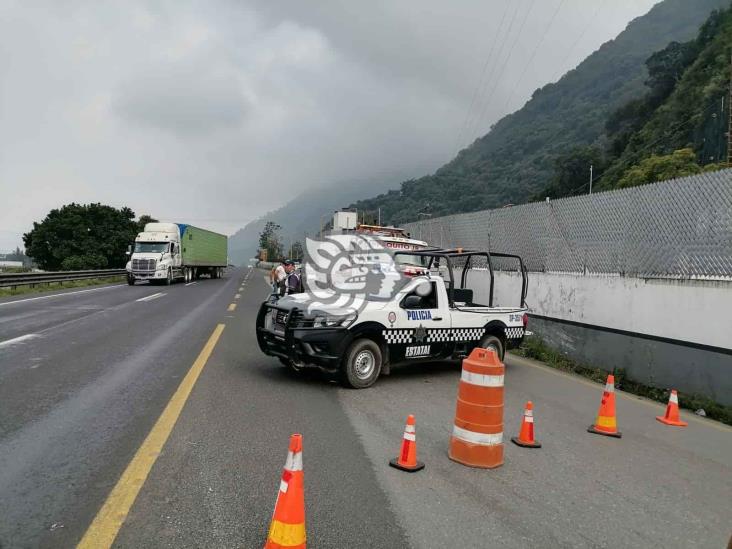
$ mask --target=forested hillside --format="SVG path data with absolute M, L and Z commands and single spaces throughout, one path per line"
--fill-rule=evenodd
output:
M 432 175 L 404 182 L 398 190 L 357 202 L 353 207 L 369 211 L 381 208 L 382 218 L 397 224 L 416 219 L 421 212 L 435 216 L 495 207 L 510 203 L 524 202 L 552 184 L 559 163 L 569 153 L 574 154 L 568 160 L 573 170 L 575 163 L 589 177 L 586 168 L 595 161 L 602 168 L 606 150 L 614 145 L 624 165 L 632 165 L 635 151 L 648 146 L 663 125 L 682 111 L 681 106 L 687 101 L 706 101 L 701 108 L 707 108 L 715 94 L 706 89 L 692 91 L 693 86 L 677 97 L 678 108 L 669 107 L 669 113 L 654 115 L 641 136 L 630 138 L 638 128 L 618 119 L 619 126 L 611 132 L 614 142 L 609 141 L 606 126 L 611 116 L 621 108 L 647 96 L 649 74 L 646 63 L 654 53 L 665 49 L 671 42 L 684 43 L 696 37 L 700 27 L 715 8 L 729 6 L 729 0 L 663 0 L 644 15 L 631 22 L 617 38 L 605 44 L 557 82 L 537 90 L 523 108 L 503 118 L 485 135 Z M 678 131 L 662 150 L 677 148 L 688 136 L 689 125 Z M 678 54 L 682 63 L 688 63 L 694 52 L 672 51 L 670 57 Z M 620 176 L 610 171 L 606 177 L 608 186 Z M 703 74 L 705 63 L 700 61 L 698 70 Z M 621 135 L 624 131 L 627 142 L 623 144 Z

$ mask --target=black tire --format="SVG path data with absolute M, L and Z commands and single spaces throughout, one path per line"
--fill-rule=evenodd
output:
M 504 345 L 501 339 L 497 335 L 488 334 L 482 338 L 480 342 L 479 347 L 486 349 L 491 348 L 495 349 L 497 353 L 500 360 L 503 361 L 504 359 L 505 350 Z
M 133 286 L 134 286 L 136 281 L 134 277 L 129 275 L 127 277 L 127 281 L 128 285 Z
M 167 274 L 165 281 L 165 285 L 168 286 L 170 286 L 171 285 L 173 281 L 172 274 L 172 270 L 170 269 L 168 269 Z
M 371 339 L 363 338 L 354 341 L 347 350 L 341 370 L 341 374 L 343 383 L 350 388 L 359 389 L 367 388 L 373 385 L 379 377 L 382 366 L 382 354 L 379 345 Z

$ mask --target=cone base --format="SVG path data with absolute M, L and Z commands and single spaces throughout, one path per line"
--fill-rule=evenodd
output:
M 689 425 L 687 424 L 689 423 L 682 421 L 675 421 L 667 419 L 665 416 L 655 416 L 658 421 L 667 425 L 684 427 Z
M 410 467 L 410 466 L 403 465 L 399 463 L 398 458 L 395 458 L 389 461 L 389 465 L 400 470 L 408 472 L 416 472 L 423 469 L 426 465 L 424 463 L 417 461 L 415 465 Z
M 596 429 L 594 425 L 593 425 L 588 428 L 588 432 L 595 434 L 613 437 L 617 438 L 621 438 L 622 436 L 621 432 L 618 431 L 614 432 L 609 432 L 598 430 Z
M 523 441 L 518 437 L 513 437 L 512 436 L 511 441 L 515 444 L 522 447 L 533 448 L 539 448 L 541 447 L 541 443 L 535 442 L 537 441 L 531 442 L 527 442 Z

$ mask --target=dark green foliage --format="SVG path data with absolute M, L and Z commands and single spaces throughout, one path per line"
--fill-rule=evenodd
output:
M 667 94 L 670 80 L 676 79 L 691 55 L 684 43 L 693 37 L 713 9 L 730 4 L 728 0 L 665 0 L 652 8 L 649 13 L 631 22 L 617 38 L 605 44 L 557 82 L 538 89 L 523 108 L 497 122 L 488 134 L 480 138 L 432 175 L 404 182 L 399 191 L 392 191 L 353 205 L 360 210 L 374 211 L 381 207 L 383 221 L 399 223 L 419 219 L 422 214 L 440 215 L 498 207 L 510 203 L 521 203 L 553 184 L 557 159 L 579 148 L 594 147 L 605 149 L 607 117 L 632 100 L 642 100 L 648 89 L 644 83 L 648 80 L 659 98 Z M 612 140 L 617 140 L 615 156 L 626 150 L 632 134 L 647 122 L 649 108 L 643 100 L 616 119 Z M 645 60 L 650 62 L 651 74 L 647 71 Z M 708 36 L 716 35 L 711 29 L 706 29 Z
M 540 194 L 534 198 L 540 200 L 547 196 L 553 198 L 571 196 L 588 193 L 590 183 L 590 166 L 593 166 L 593 176 L 604 171 L 606 163 L 603 151 L 597 147 L 578 147 L 558 157 L 554 163 L 554 173 L 550 185 Z
M 82 205 L 73 203 L 51 211 L 41 223 L 34 222 L 32 230 L 23 236 L 27 254 L 35 260 L 39 267 L 48 270 L 70 269 L 75 270 L 105 268 L 123 268 L 126 262 L 125 250 L 134 239 L 138 231 L 134 212 L 126 207 L 119 209 L 100 204 Z
M 267 250 L 267 257 L 268 261 L 276 261 L 283 258 L 283 249 L 282 240 L 279 232 L 282 227 L 278 224 L 272 221 L 267 221 L 259 237 L 259 250 Z
M 159 221 L 146 214 L 142 214 L 139 218 L 137 222 L 137 232 L 143 232 L 146 224 L 151 223 L 155 223 Z

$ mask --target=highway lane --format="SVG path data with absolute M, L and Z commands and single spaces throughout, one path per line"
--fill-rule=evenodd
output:
M 238 282 L 236 271 L 224 280 L 201 280 L 195 285 L 107 287 L 86 291 L 61 292 L 57 297 L 39 296 L 0 301 L 0 545 L 4 547 L 72 547 L 78 540 L 217 323 Z
M 732 488 L 732 429 L 685 414 L 691 426 L 677 430 L 654 421 L 664 411 L 661 405 L 618 392 L 618 413 L 622 440 L 587 434 L 598 408 L 603 386 L 555 371 L 519 357 L 508 357 L 506 396 L 506 439 L 517 433 L 524 401 L 535 400 L 538 437 L 545 446 L 537 451 L 506 445 L 506 465 L 495 471 L 476 470 L 453 463 L 447 457 L 447 446 L 454 413 L 459 367 L 444 364 L 399 369 L 369 390 L 345 390 L 323 374 L 289 375 L 275 360 L 260 355 L 254 339 L 254 315 L 266 289 L 261 272 L 251 280 L 187 405 L 118 537 L 117 547 L 139 547 L 154 539 L 162 547 L 257 547 L 265 537 L 290 432 L 303 432 L 308 537 L 313 547 L 581 547 L 723 547 L 730 535 Z M 416 413 L 419 456 L 428 466 L 420 473 L 406 474 L 388 467 L 388 460 L 398 453 L 405 416 Z
M 688 415 L 690 426 L 683 430 L 666 427 L 653 420 L 664 407 L 623 393 L 618 393 L 619 440 L 587 434 L 586 428 L 594 419 L 603 387 L 514 356 L 507 359 L 506 404 L 506 440 L 518 430 L 522 405 L 529 398 L 535 401 L 537 436 L 545 447 L 535 451 L 506 445 L 506 464 L 495 472 L 466 468 L 447 460 L 447 443 L 454 412 L 459 366 L 442 364 L 399 369 L 367 391 L 345 390 L 327 376 L 314 372 L 295 376 L 257 350 L 254 334 L 255 311 L 267 291 L 262 271 L 236 270 L 224 281 L 205 281 L 195 287 L 112 288 L 105 297 L 69 296 L 58 329 L 0 350 L 0 392 L 9 378 L 20 396 L 6 405 L 14 390 L 0 394 L 0 417 L 9 417 L 0 444 L 0 541 L 9 547 L 72 547 L 85 531 L 218 323 L 226 326 L 115 541 L 116 547 L 259 547 L 265 539 L 291 432 L 303 432 L 308 541 L 311 547 L 530 547 L 723 547 L 729 537 L 732 520 L 732 429 Z M 417 474 L 400 473 L 386 465 L 398 452 L 406 414 L 416 413 L 419 456 L 428 466 Z M 72 300 L 79 299 L 78 308 L 102 307 L 74 313 Z M 167 294 L 148 301 L 136 301 L 158 292 Z M 33 368 L 33 359 L 43 355 L 42 367 Z

